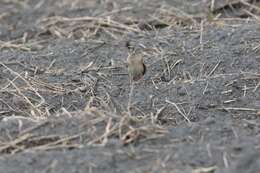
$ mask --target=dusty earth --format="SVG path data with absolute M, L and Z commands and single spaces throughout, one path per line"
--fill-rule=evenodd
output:
M 260 2 L 256 0 L 233 1 L 167 0 L 162 1 L 150 0 L 73 0 L 43 0 L 35 1 L 1 0 L 0 5 L 0 123 L 0 172 L 9 173 L 23 172 L 30 173 L 87 173 L 111 173 L 120 172 L 137 173 L 260 173 L 260 14 Z M 134 50 L 140 50 L 147 67 L 147 72 L 142 80 L 130 85 L 125 63 L 127 56 Z

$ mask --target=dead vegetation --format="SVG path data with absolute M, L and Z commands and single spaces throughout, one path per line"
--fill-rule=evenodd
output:
M 258 0 L 213 1 L 199 2 L 192 4 L 175 5 L 144 0 L 137 3 L 125 1 L 91 1 L 85 2 L 78 0 L 73 2 L 64 0 L 56 2 L 42 0 L 36 3 L 29 1 L 4 0 L 1 4 L 14 10 L 10 12 L 4 10 L 0 18 L 0 22 L 7 23 L 9 29 L 6 35 L 0 35 L 0 87 L 0 113 L 2 120 L 0 124 L 1 134 L 0 152 L 13 160 L 19 153 L 58 151 L 75 151 L 90 147 L 111 148 L 110 155 L 116 155 L 118 149 L 131 148 L 131 152 L 125 152 L 128 159 L 146 162 L 140 152 L 152 153 L 147 167 L 137 167 L 133 172 L 144 171 L 155 172 L 159 170 L 169 171 L 173 169 L 177 171 L 187 169 L 187 172 L 212 172 L 233 170 L 237 171 L 234 163 L 238 158 L 235 151 L 236 143 L 249 142 L 254 150 L 259 151 L 260 74 L 259 69 L 259 17 L 260 9 Z M 148 69 L 145 79 L 130 86 L 124 62 L 130 50 L 125 46 L 126 42 L 134 49 L 141 49 Z M 129 173 L 136 163 L 130 166 L 124 164 Z M 42 11 L 40 17 L 35 17 L 37 9 Z M 28 13 L 32 20 L 27 21 Z M 217 151 L 221 156 L 212 154 Z M 189 12 L 190 6 L 195 7 Z M 110 145 L 117 146 L 115 150 Z M 15 16 L 22 16 L 17 20 Z M 32 33 L 30 27 L 35 28 Z

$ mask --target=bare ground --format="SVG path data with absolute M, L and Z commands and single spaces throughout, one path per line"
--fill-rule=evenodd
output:
M 167 1 L 144 0 L 140 1 L 78 0 L 72 2 L 68 0 L 50 1 L 51 0 L 29 1 L 4 0 L 0 2 L 0 118 L 0 172 L 10 173 L 21 172 L 56 172 L 76 172 L 124 172 L 139 173 L 143 172 L 212 173 L 260 173 L 260 24 L 259 18 L 260 8 L 259 1 L 215 1 L 182 1 L 178 0 Z M 141 49 L 148 70 L 143 79 L 130 87 L 125 61 L 132 49 Z

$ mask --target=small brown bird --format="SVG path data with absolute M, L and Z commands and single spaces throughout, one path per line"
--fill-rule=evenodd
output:
M 129 55 L 127 59 L 128 67 L 128 71 L 131 82 L 133 81 L 137 81 L 141 79 L 144 75 L 146 71 L 146 67 L 143 61 L 143 56 L 142 58 L 141 54 L 138 54 L 134 52 L 134 53 Z

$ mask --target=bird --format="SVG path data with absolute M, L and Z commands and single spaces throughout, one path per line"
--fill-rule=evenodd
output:
M 144 63 L 142 55 L 135 52 L 132 52 L 134 53 L 128 55 L 127 62 L 128 68 L 128 72 L 130 79 L 130 81 L 137 81 L 141 79 L 144 75 L 146 71 L 146 65 Z

